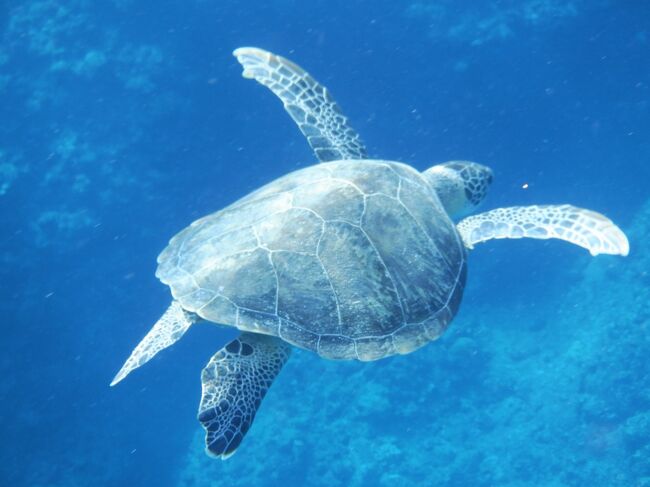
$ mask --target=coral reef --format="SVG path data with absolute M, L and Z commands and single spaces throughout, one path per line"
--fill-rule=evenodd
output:
M 165 150 L 177 150 L 172 128 L 165 136 L 165 146 L 153 134 L 164 132 L 151 129 L 187 102 L 170 95 L 170 84 L 161 82 L 161 71 L 173 68 L 163 42 L 153 45 L 150 39 L 126 31 L 123 13 L 111 2 L 34 0 L 0 5 L 0 114 L 4 123 L 0 125 L 0 201 L 2 220 L 0 259 L 0 303 L 5 333 L 0 348 L 0 391 L 7 399 L 2 408 L 3 423 L 2 438 L 13 438 L 0 446 L 0 485 L 121 485 L 138 476 L 127 469 L 134 455 L 117 458 L 110 443 L 102 440 L 96 422 L 113 431 L 121 430 L 114 420 L 97 411 L 110 392 L 96 357 L 113 357 L 106 347 L 110 345 L 116 320 L 100 309 L 111 301 L 124 304 L 124 290 L 141 257 L 126 255 L 115 242 L 148 232 L 146 227 L 135 225 L 124 231 L 119 222 L 140 211 L 162 224 L 170 217 L 165 195 L 150 190 L 164 179 L 159 169 Z M 143 110 L 143 90 L 157 94 Z M 153 157 L 151 147 L 165 147 Z M 155 254 L 145 260 L 153 264 Z M 166 173 L 173 180 L 173 170 Z
M 26 168 L 21 168 L 17 163 L 17 157 L 12 157 L 10 161 L 8 156 L 4 151 L 0 150 L 0 196 L 5 195 L 13 184 L 19 177 L 21 172 L 25 172 Z
M 2 107 L 5 115 L 19 120 L 27 114 L 38 123 L 26 126 L 19 139 L 11 135 L 13 129 L 9 126 L 0 130 L 0 141 L 4 142 L 0 155 L 0 194 L 4 194 L 21 178 L 30 184 L 32 195 L 29 207 L 31 237 L 39 247 L 50 246 L 64 252 L 76 246 L 68 244 L 78 239 L 90 224 L 99 221 L 99 214 L 124 202 L 149 182 L 135 181 L 139 171 L 157 174 L 154 168 L 147 168 L 145 159 L 134 158 L 134 146 L 141 143 L 142 128 L 156 123 L 158 118 L 178 106 L 159 84 L 161 71 L 172 68 L 161 47 L 135 41 L 115 28 L 114 24 L 104 25 L 103 20 L 117 14 L 111 9 L 123 7 L 106 4 L 103 11 L 87 0 L 77 0 L 62 3 L 55 0 L 35 0 L 10 8 L 0 59 L 0 66 L 6 69 L 0 77 L 0 90 L 11 102 Z M 158 90 L 159 104 L 152 110 L 137 110 L 134 100 L 144 92 Z M 130 125 L 132 130 L 117 131 L 112 127 Z M 98 93 L 110 94 L 108 100 Z
M 566 1 L 558 0 L 530 0 L 524 1 L 512 0 L 476 3 L 470 8 L 459 9 L 457 2 L 446 0 L 439 1 L 417 0 L 409 5 L 405 11 L 406 17 L 428 24 L 429 34 L 434 39 L 445 39 L 477 46 L 494 41 L 506 39 L 521 33 L 528 33 L 529 29 L 552 28 L 563 21 L 577 16 L 579 12 L 604 2 L 588 2 L 581 0 Z

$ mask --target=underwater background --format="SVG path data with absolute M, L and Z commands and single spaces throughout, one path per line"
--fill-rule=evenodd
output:
M 650 2 L 609 0 L 395 1 L 294 0 L 244 1 L 26 0 L 0 3 L 0 486 L 397 486 L 650 486 Z M 374 156 L 408 163 L 421 170 L 450 159 L 470 159 L 492 167 L 496 177 L 483 209 L 518 204 L 569 202 L 605 213 L 626 231 L 632 248 L 628 258 L 598 256 L 559 241 L 495 241 L 480 245 L 470 255 L 468 285 L 459 315 L 443 337 L 412 354 L 371 363 L 327 362 L 308 352 L 296 351 L 271 389 L 238 453 L 226 462 L 206 457 L 196 412 L 200 396 L 200 372 L 212 354 L 236 334 L 230 329 L 200 325 L 114 389 L 108 385 L 134 346 L 169 305 L 170 292 L 154 278 L 156 258 L 171 236 L 195 219 L 223 207 L 270 180 L 316 161 L 307 144 L 274 95 L 244 79 L 231 50 L 250 44 L 290 57 L 330 89 Z

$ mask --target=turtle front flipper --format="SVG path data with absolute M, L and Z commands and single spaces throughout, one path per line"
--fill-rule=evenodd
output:
M 183 309 L 178 301 L 174 301 L 163 315 L 154 325 L 132 352 L 131 354 L 113 380 L 110 385 L 114 386 L 126 377 L 133 370 L 143 365 L 154 357 L 157 353 L 173 344 L 180 339 L 191 325 L 198 320 L 197 316 Z
M 596 212 L 568 205 L 549 205 L 539 206 L 532 206 L 500 208 L 465 218 L 458 223 L 457 228 L 466 246 L 471 249 L 477 243 L 492 239 L 511 238 L 561 239 L 585 248 L 594 256 L 600 254 L 609 254 L 626 256 L 629 252 L 629 242 L 622 230 L 606 217 Z
M 298 65 L 282 57 L 258 48 L 246 47 L 234 50 L 233 54 L 244 68 L 243 77 L 254 79 L 271 90 L 283 103 L 286 110 L 298 126 L 321 162 L 345 159 L 364 159 L 367 155 L 366 150 L 358 134 L 349 124 L 347 119 L 326 88 L 320 84 Z
M 287 343 L 276 337 L 243 332 L 239 337 L 217 352 L 202 371 L 202 395 L 198 417 L 206 432 L 206 449 L 211 456 L 227 458 L 235 452 L 252 423 L 256 413 L 269 387 L 289 357 L 291 349 Z

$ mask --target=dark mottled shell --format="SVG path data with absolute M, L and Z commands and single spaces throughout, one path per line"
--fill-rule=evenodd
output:
M 398 353 L 407 353 L 438 337 L 445 329 L 457 311 L 465 283 L 466 253 L 454 226 L 434 193 L 416 170 L 399 163 L 375 160 L 352 160 L 325 163 L 297 171 L 270 183 L 223 210 L 199 219 L 175 236 L 158 258 L 157 277 L 171 287 L 172 294 L 185 308 L 208 320 L 245 330 L 273 335 L 329 358 L 372 360 Z

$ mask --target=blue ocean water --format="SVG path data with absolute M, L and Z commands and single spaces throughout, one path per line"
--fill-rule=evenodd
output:
M 0 3 L 0 312 L 0 484 L 16 486 L 281 486 L 650 486 L 650 136 L 650 4 L 644 1 L 582 0 L 402 1 L 347 2 L 339 0 L 245 2 L 237 1 L 28 0 Z M 496 178 L 483 209 L 518 204 L 569 202 L 605 213 L 623 228 L 632 243 L 629 257 L 591 256 L 583 250 L 557 241 L 492 241 L 470 253 L 469 283 L 459 315 L 443 337 L 414 353 L 367 364 L 325 361 L 308 352 L 295 352 L 264 401 L 254 424 L 236 455 L 224 462 L 206 457 L 197 414 L 202 366 L 236 333 L 223 327 L 196 326 L 178 343 L 114 388 L 107 386 L 127 355 L 170 303 L 169 290 L 154 278 L 157 255 L 172 235 L 197 218 L 221 208 L 270 180 L 315 162 L 310 149 L 277 100 L 263 88 L 243 78 L 231 50 L 244 45 L 260 46 L 293 59 L 329 87 L 374 156 L 406 162 L 421 170 L 450 159 L 472 159 L 492 167 Z

